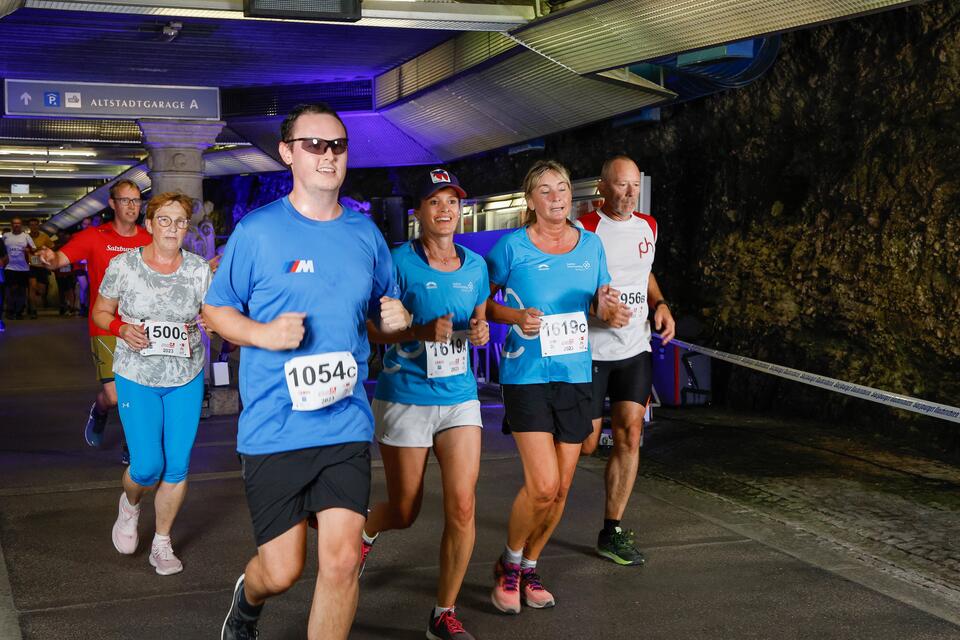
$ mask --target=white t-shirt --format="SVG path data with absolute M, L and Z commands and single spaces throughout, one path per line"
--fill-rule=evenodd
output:
M 612 279 L 611 286 L 621 292 L 621 300 L 633 308 L 634 316 L 627 326 L 616 330 L 591 316 L 589 330 L 592 359 L 602 361 L 622 360 L 650 350 L 650 340 L 651 336 L 647 296 L 649 278 L 654 260 L 657 235 L 657 225 L 653 217 L 636 212 L 627 220 L 615 220 L 598 210 L 579 217 L 575 224 L 599 235 L 605 251 L 608 269 Z
M 174 273 L 162 274 L 144 264 L 141 248 L 117 255 L 109 263 L 100 286 L 99 294 L 118 301 L 118 310 L 121 317 L 137 322 L 156 321 L 188 324 L 190 357 L 185 358 L 172 355 L 143 355 L 129 348 L 124 340 L 117 338 L 113 370 L 117 374 L 145 386 L 160 387 L 179 386 L 191 381 L 203 368 L 205 351 L 201 343 L 200 332 L 194 321 L 199 312 L 212 277 L 211 269 L 204 259 L 186 250 L 182 250 L 183 260 L 181 265 Z
M 29 266 L 27 262 L 25 249 L 28 247 L 35 249 L 35 244 L 28 232 L 23 231 L 19 234 L 14 235 L 11 231 L 3 234 L 3 241 L 5 245 L 9 259 L 6 269 L 12 271 L 29 271 Z

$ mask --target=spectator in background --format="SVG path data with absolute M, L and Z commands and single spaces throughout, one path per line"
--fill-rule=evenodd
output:
M 23 229 L 21 217 L 11 219 L 11 230 L 3 235 L 3 240 L 8 258 L 4 277 L 7 294 L 7 319 L 22 319 L 27 305 L 27 289 L 29 285 L 29 258 L 35 246 L 32 237 Z
M 39 307 L 44 304 L 48 288 L 50 273 L 42 264 L 37 253 L 32 253 L 29 259 L 29 295 L 28 304 L 30 319 L 36 319 Z M 40 229 L 40 220 L 36 218 L 31 218 L 28 223 L 29 227 L 29 233 L 34 243 L 36 250 L 53 247 L 54 243 L 51 237 Z

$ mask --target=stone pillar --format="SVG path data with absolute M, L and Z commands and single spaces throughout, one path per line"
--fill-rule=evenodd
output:
M 143 143 L 149 153 L 147 164 L 151 181 L 151 193 L 155 195 L 170 191 L 180 192 L 194 199 L 195 205 L 191 227 L 184 244 L 186 248 L 208 259 L 214 257 L 215 241 L 212 224 L 206 217 L 203 205 L 203 192 L 202 188 L 204 167 L 203 152 L 214 144 L 225 123 L 220 121 L 139 120 L 138 125 L 143 135 Z

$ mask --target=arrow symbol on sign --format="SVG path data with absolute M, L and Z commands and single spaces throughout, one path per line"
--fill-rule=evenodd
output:
M 29 93 L 25 92 L 19 97 L 25 106 L 29 105 L 30 101 L 31 101 L 32 97 Z

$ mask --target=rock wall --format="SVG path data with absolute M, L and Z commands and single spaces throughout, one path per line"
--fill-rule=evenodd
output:
M 499 151 L 450 164 L 470 193 L 491 193 L 517 188 L 527 167 L 539 156 L 554 157 L 566 163 L 575 177 L 595 176 L 605 155 L 626 151 L 654 181 L 653 210 L 661 229 L 655 271 L 678 314 L 698 319 L 704 328 L 695 341 L 740 354 L 947 404 L 960 405 L 960 22 L 960 3 L 946 0 L 784 35 L 780 56 L 766 76 L 747 87 L 663 109 L 662 122 L 615 128 L 609 122 L 549 137 L 543 153 L 509 156 Z M 719 366 L 716 383 L 717 398 L 732 405 L 809 415 L 849 418 L 888 430 L 924 428 L 956 450 L 959 428 L 769 377 Z M 353 171 L 344 190 L 365 198 L 409 190 L 421 169 Z

